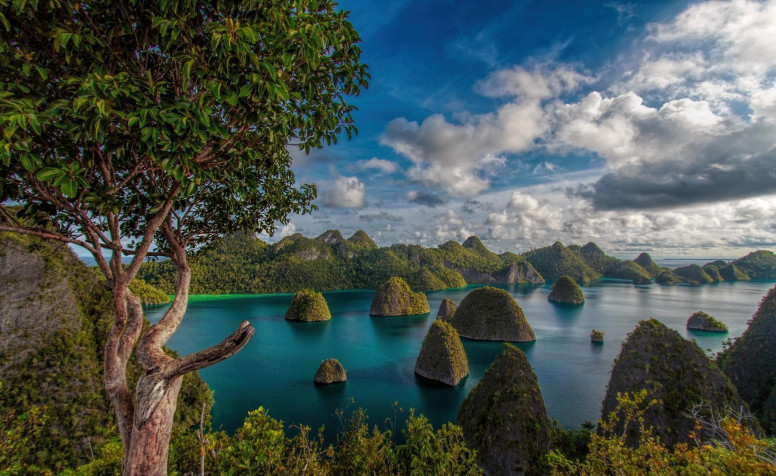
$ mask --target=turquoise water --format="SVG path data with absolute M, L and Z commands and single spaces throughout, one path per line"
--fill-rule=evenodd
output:
M 246 296 L 214 299 L 200 298 L 192 301 L 182 325 L 168 345 L 184 355 L 219 342 L 247 318 L 256 329 L 256 334 L 244 349 L 226 361 L 200 372 L 215 393 L 214 424 L 230 432 L 240 426 L 248 411 L 261 406 L 288 425 L 301 423 L 317 428 L 325 424 L 329 438 L 338 430 L 335 410 L 348 408 L 350 398 L 355 398 L 355 406 L 367 409 L 373 423 L 382 424 L 386 418 L 394 417 L 393 401 L 404 409 L 415 408 L 436 425 L 455 420 L 461 402 L 501 350 L 501 343 L 464 341 L 471 374 L 455 388 L 431 386 L 420 383 L 414 375 L 414 365 L 424 337 L 444 297 L 459 303 L 472 287 L 426 293 L 433 313 L 421 316 L 371 318 L 368 313 L 374 291 L 355 290 L 324 293 L 334 318 L 326 323 L 287 322 L 283 317 L 293 295 L 289 294 Z M 610 282 L 583 288 L 588 302 L 579 308 L 558 307 L 548 302 L 549 286 L 503 286 L 516 298 L 537 336 L 535 343 L 519 344 L 536 371 L 549 415 L 567 427 L 578 427 L 583 421 L 597 421 L 609 374 L 622 342 L 639 320 L 654 317 L 711 352 L 721 351 L 723 340 L 739 336 L 772 283 L 737 282 L 697 286 L 642 286 Z M 323 387 L 313 385 L 313 377 L 321 361 L 327 358 L 339 358 L 348 372 L 347 383 Z M 687 319 L 696 310 L 704 310 L 728 325 L 730 333 L 720 334 L 689 331 L 684 327 Z M 605 330 L 605 345 L 592 345 L 588 339 L 592 328 Z M 148 319 L 157 322 L 166 306 L 147 309 Z

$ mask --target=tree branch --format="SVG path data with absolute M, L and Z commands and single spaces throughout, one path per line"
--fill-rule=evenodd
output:
M 255 330 L 248 321 L 242 321 L 239 326 L 238 329 L 220 343 L 200 351 L 174 360 L 164 365 L 160 372 L 164 378 L 170 379 L 188 372 L 201 369 L 215 364 L 232 356 L 246 345 L 254 334 Z

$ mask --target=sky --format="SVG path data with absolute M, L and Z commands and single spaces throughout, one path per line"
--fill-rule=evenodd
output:
M 656 257 L 738 257 L 756 249 L 776 249 L 776 1 L 659 1 L 353 0 L 341 0 L 362 40 L 363 61 L 370 66 L 371 86 L 352 101 L 359 109 L 355 115 L 358 137 L 306 155 L 292 150 L 297 182 L 318 184 L 317 212 L 292 218 L 268 242 L 297 232 L 311 237 L 336 228 L 346 237 L 363 228 L 381 247 L 400 242 L 431 246 L 476 235 L 493 251 L 523 252 L 559 241 L 569 245 L 595 241 L 607 254 L 632 259 L 644 250 Z

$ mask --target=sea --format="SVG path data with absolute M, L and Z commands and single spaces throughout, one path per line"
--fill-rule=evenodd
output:
M 425 415 L 436 426 L 456 419 L 460 404 L 504 346 L 499 342 L 463 341 L 469 363 L 470 375 L 454 388 L 429 384 L 415 377 L 414 366 L 424 338 L 443 298 L 450 298 L 458 304 L 475 286 L 427 293 L 431 314 L 405 317 L 370 317 L 368 313 L 375 290 L 352 290 L 323 292 L 333 316 L 329 322 L 315 323 L 288 322 L 283 318 L 293 294 L 210 296 L 193 296 L 181 326 L 168 345 L 184 355 L 218 343 L 247 319 L 257 331 L 247 346 L 231 358 L 199 372 L 214 392 L 214 427 L 231 432 L 240 426 L 250 410 L 264 406 L 272 417 L 283 420 L 286 426 L 303 424 L 316 429 L 324 425 L 326 438 L 331 442 L 342 425 L 342 416 L 359 407 L 366 410 L 372 423 L 382 428 L 400 428 L 410 409 Z M 499 285 L 515 297 L 536 335 L 536 342 L 515 344 L 525 352 L 537 376 L 548 414 L 566 428 L 578 428 L 584 421 L 597 422 L 612 365 L 624 340 L 640 321 L 654 317 L 692 341 L 711 357 L 722 349 L 723 341 L 741 336 L 764 295 L 775 285 L 767 282 L 727 282 L 694 286 L 634 285 L 628 282 L 604 281 L 583 288 L 587 301 L 580 307 L 560 307 L 547 301 L 550 285 Z M 317 387 L 312 379 L 321 361 L 334 357 L 344 365 L 349 379 L 345 383 Z M 728 325 L 730 331 L 723 334 L 687 330 L 687 317 L 700 309 Z M 167 306 L 147 307 L 147 316 L 151 322 L 159 321 Z M 589 337 L 593 328 L 605 331 L 604 345 L 591 344 Z

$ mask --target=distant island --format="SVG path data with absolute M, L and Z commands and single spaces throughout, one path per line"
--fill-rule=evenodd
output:
M 646 251 L 631 261 L 609 256 L 594 243 L 567 246 L 559 242 L 521 254 L 509 252 L 497 254 L 487 249 L 478 237 L 472 235 L 462 243 L 450 241 L 435 247 L 402 244 L 380 247 L 361 229 L 346 239 L 338 230 L 330 230 L 313 239 L 299 234 L 288 236 L 273 244 L 269 244 L 248 233 L 234 233 L 199 251 L 190 261 L 192 272 L 191 292 L 195 294 L 226 294 L 295 292 L 301 290 L 376 289 L 392 277 L 403 278 L 414 291 L 427 291 L 461 287 L 471 284 L 539 284 L 556 281 L 565 274 L 582 285 L 602 279 L 624 280 L 640 285 L 700 284 L 727 281 L 758 280 L 776 280 L 776 256 L 772 251 L 760 250 L 730 262 L 718 260 L 701 266 L 693 265 L 672 269 L 658 266 Z M 168 294 L 174 293 L 175 272 L 171 262 L 144 263 L 138 277 Z

